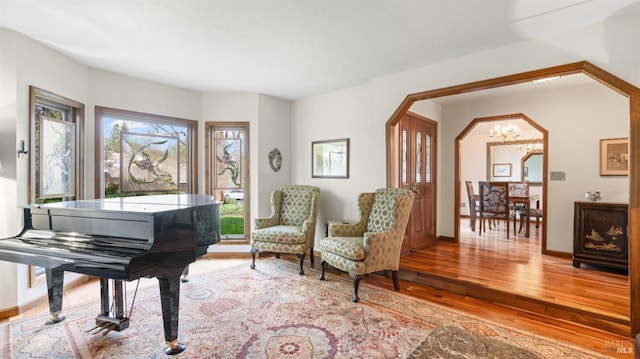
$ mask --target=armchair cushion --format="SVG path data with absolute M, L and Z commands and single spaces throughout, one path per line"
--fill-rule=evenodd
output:
M 264 241 L 276 243 L 283 243 L 294 244 L 299 243 L 304 244 L 307 240 L 301 229 L 301 226 L 283 225 L 277 225 L 275 226 L 269 227 L 257 230 L 253 232 L 253 236 L 257 238 L 261 241 Z
M 345 272 L 351 273 L 365 273 L 365 264 L 363 260 L 352 260 L 345 257 L 341 255 L 330 252 L 326 252 L 322 251 L 322 257 L 323 263 L 330 263 L 333 267 Z
M 322 242 L 322 252 L 330 252 L 341 256 L 351 260 L 363 260 L 365 256 L 365 253 L 363 245 L 363 237 L 330 237 Z

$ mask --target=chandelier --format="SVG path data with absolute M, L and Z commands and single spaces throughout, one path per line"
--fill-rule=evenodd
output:
M 512 141 L 517 138 L 520 134 L 520 129 L 515 125 L 510 123 L 506 125 L 496 125 L 490 132 L 489 137 L 493 138 L 502 143 Z
M 519 150 L 526 153 L 539 152 L 543 151 L 543 144 L 541 143 L 527 143 L 529 144 L 524 144 L 519 146 Z

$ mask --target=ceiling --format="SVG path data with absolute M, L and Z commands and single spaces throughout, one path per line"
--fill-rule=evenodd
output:
M 577 28 L 619 16 L 640 12 L 640 0 L 286 0 L 9 0 L 0 0 L 0 26 L 22 33 L 90 67 L 207 93 L 260 93 L 293 100 L 369 82 L 375 78 L 526 40 Z

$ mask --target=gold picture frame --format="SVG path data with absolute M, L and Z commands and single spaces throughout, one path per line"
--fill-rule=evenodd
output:
M 629 172 L 629 138 L 612 138 L 608 139 L 600 139 L 600 165 L 599 172 L 600 176 L 628 176 Z

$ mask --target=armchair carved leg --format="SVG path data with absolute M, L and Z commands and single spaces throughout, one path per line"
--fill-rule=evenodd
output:
M 328 263 L 324 260 L 322 260 L 321 264 L 321 268 L 322 268 L 320 280 L 325 280 L 325 271 L 328 265 Z
M 252 260 L 252 262 L 250 266 L 251 269 L 255 269 L 255 261 L 256 253 L 260 250 L 253 248 L 251 248 L 250 252 Z
M 300 268 L 299 274 L 302 275 L 304 275 L 304 272 L 303 265 L 305 257 L 305 253 L 304 252 L 301 254 L 297 254 L 298 258 L 299 258 Z
M 361 275 L 360 276 L 352 273 L 350 273 L 350 275 L 353 281 L 354 287 L 354 294 L 352 298 L 352 302 L 357 302 L 359 301 L 358 292 L 360 280 L 365 276 Z
M 397 270 L 393 270 L 392 273 L 392 277 L 395 291 L 399 291 L 400 290 L 398 278 L 398 272 Z
M 310 247 L 310 261 L 313 265 L 314 263 L 314 251 L 313 247 Z

